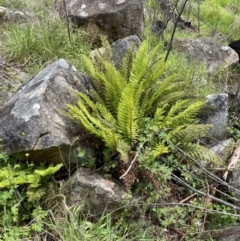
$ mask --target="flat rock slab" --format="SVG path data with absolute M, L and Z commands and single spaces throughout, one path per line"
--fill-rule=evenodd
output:
M 74 140 L 82 133 L 79 127 L 71 122 L 68 118 L 63 115 L 66 103 L 75 103 L 75 100 L 69 90 L 75 91 L 77 90 L 84 91 L 86 94 L 91 86 L 87 77 L 80 72 L 73 66 L 62 58 L 48 66 L 33 78 L 23 84 L 4 106 L 0 108 L 0 136 L 2 149 L 10 155 L 15 154 L 22 157 L 24 154 L 29 153 L 28 160 L 35 162 L 43 161 L 59 163 L 64 155 L 68 156 L 69 152 Z M 84 139 L 84 145 L 79 144 L 82 149 L 87 152 L 89 146 Z

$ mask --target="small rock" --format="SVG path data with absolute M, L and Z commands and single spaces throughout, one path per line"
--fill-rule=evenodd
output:
M 225 139 L 227 133 L 226 126 L 227 128 L 228 118 L 228 94 L 224 93 L 219 93 L 221 94 L 212 94 L 207 96 L 207 103 L 205 107 L 202 110 L 199 117 L 200 118 L 200 122 L 204 124 L 212 124 L 214 128 L 211 128 L 209 132 L 209 136 L 214 144 L 214 138 L 216 141 L 220 141 Z
M 100 216 L 105 212 L 113 212 L 113 217 L 117 215 L 121 208 L 124 204 L 124 201 L 131 200 L 132 196 L 124 190 L 124 188 L 117 184 L 95 173 L 88 169 L 84 168 L 79 168 L 75 174 L 64 184 L 62 188 L 63 192 L 67 199 L 67 203 L 69 206 L 76 205 L 82 206 L 81 211 L 85 214 L 95 217 Z

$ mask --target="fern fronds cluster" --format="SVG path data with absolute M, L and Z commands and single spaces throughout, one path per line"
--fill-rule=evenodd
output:
M 152 129 L 152 136 L 154 140 L 146 144 L 151 150 L 150 155 L 155 159 L 159 156 L 171 152 L 168 141 L 169 140 L 174 143 L 189 151 L 189 143 L 194 143 L 191 153 L 196 156 L 198 153 L 201 158 L 205 157 L 202 153 L 203 147 L 198 147 L 199 145 L 195 143 L 195 139 L 205 136 L 210 126 L 206 125 L 199 125 L 197 119 L 197 114 L 206 102 L 187 98 L 186 89 L 190 81 L 180 79 L 174 74 L 169 76 L 165 76 L 168 66 L 163 60 L 162 55 L 158 53 L 162 45 L 158 45 L 150 50 L 147 39 L 142 44 L 138 50 L 133 46 L 126 55 L 122 62 L 120 70 L 116 69 L 115 65 L 111 61 L 107 60 L 101 55 L 98 56 L 97 68 L 95 62 L 86 56 L 82 56 L 89 74 L 93 81 L 93 92 L 94 100 L 89 98 L 85 93 L 77 93 L 78 105 L 67 105 L 70 114 L 74 120 L 80 122 L 88 131 L 102 139 L 109 150 L 120 154 L 120 160 L 127 161 L 131 151 L 138 145 L 142 136 L 143 136 L 146 120 L 150 120 L 150 124 Z M 101 68 L 99 68 L 99 59 L 101 64 Z M 164 138 L 160 137 L 164 132 Z

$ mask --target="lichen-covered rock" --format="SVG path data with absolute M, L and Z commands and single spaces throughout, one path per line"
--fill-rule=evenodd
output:
M 222 160 L 223 160 L 226 164 L 228 159 L 229 159 L 233 152 L 233 150 L 235 146 L 235 141 L 232 139 L 227 139 L 219 142 L 215 145 L 210 148 L 212 150 L 219 156 L 220 156 Z
M 199 38 L 195 39 L 185 40 L 175 39 L 173 43 L 173 49 L 177 51 L 185 54 L 187 58 L 190 62 L 201 63 L 205 63 L 206 71 L 210 73 L 214 73 L 221 67 L 227 67 L 233 64 L 238 62 L 239 60 L 238 54 L 231 48 L 220 43 L 215 41 L 213 38 Z
M 64 116 L 63 112 L 67 103 L 76 103 L 69 90 L 75 91 L 80 90 L 87 93 L 90 86 L 88 79 L 73 66 L 62 58 L 47 67 L 34 77 L 21 86 L 18 90 L 3 107 L 0 108 L 0 137 L 2 150 L 6 152 L 10 155 L 17 154 L 18 158 L 24 158 L 25 154 L 29 152 L 28 160 L 34 162 L 53 162 L 58 163 L 63 161 L 67 162 L 76 160 L 74 154 L 74 160 L 70 154 L 73 144 L 77 144 L 81 150 L 85 150 L 85 155 L 92 155 L 92 150 L 94 145 L 89 144 L 87 140 L 81 138 L 82 142 L 78 141 L 80 135 L 85 133 L 79 127 L 71 122 L 70 119 Z
M 67 203 L 69 206 L 76 205 L 82 206 L 82 212 L 91 216 L 100 216 L 106 211 L 112 212 L 113 211 L 118 211 L 124 205 L 124 201 L 131 201 L 131 195 L 125 191 L 122 187 L 111 181 L 88 169 L 84 168 L 79 168 L 75 174 L 71 176 L 69 180 L 63 185 L 62 190 L 63 193 L 66 197 Z
M 200 117 L 201 123 L 208 124 L 212 124 L 213 128 L 210 129 L 209 134 L 210 138 L 212 138 L 212 141 L 217 140 L 217 141 L 224 140 L 226 136 L 226 129 L 228 121 L 228 94 L 224 93 L 219 93 L 221 94 L 212 94 L 207 96 L 207 103 L 206 105 L 201 112 Z
M 76 0 L 70 0 L 66 2 L 67 14 L 71 21 L 80 27 L 86 28 L 91 31 L 93 36 L 97 34 L 103 34 L 107 36 L 110 41 L 115 41 L 130 35 L 136 35 L 141 38 L 143 34 L 144 18 L 143 9 L 143 5 L 141 0 Z M 57 0 L 55 4 L 57 10 L 62 17 L 66 16 L 62 0 Z

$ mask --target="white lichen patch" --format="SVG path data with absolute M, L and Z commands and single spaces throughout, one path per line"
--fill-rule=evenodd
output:
M 83 11 L 78 14 L 83 17 L 87 17 L 89 14 Z
M 83 9 L 87 7 L 85 6 L 87 5 L 83 4 L 81 5 L 81 9 Z
M 69 65 L 64 59 L 60 59 L 59 58 L 58 63 L 61 67 L 65 69 L 69 69 Z
M 223 51 L 228 51 L 230 48 L 227 46 L 222 46 L 221 49 Z
M 33 104 L 33 109 L 38 109 L 36 110 L 40 109 L 40 105 L 38 103 L 34 105 Z
M 116 0 L 116 4 L 120 4 L 125 2 L 127 0 Z
M 72 65 L 72 69 L 75 73 L 77 71 L 76 67 Z
M 25 122 L 27 122 L 29 121 L 31 117 L 36 116 L 40 116 L 39 109 L 40 109 L 40 105 L 37 103 L 37 99 L 33 100 L 32 100 L 19 103 L 17 102 L 14 108 L 12 109 L 11 114 L 15 116 L 13 117 L 24 119 Z
M 106 7 L 106 3 L 99 3 L 98 6 L 101 10 L 102 9 Z

